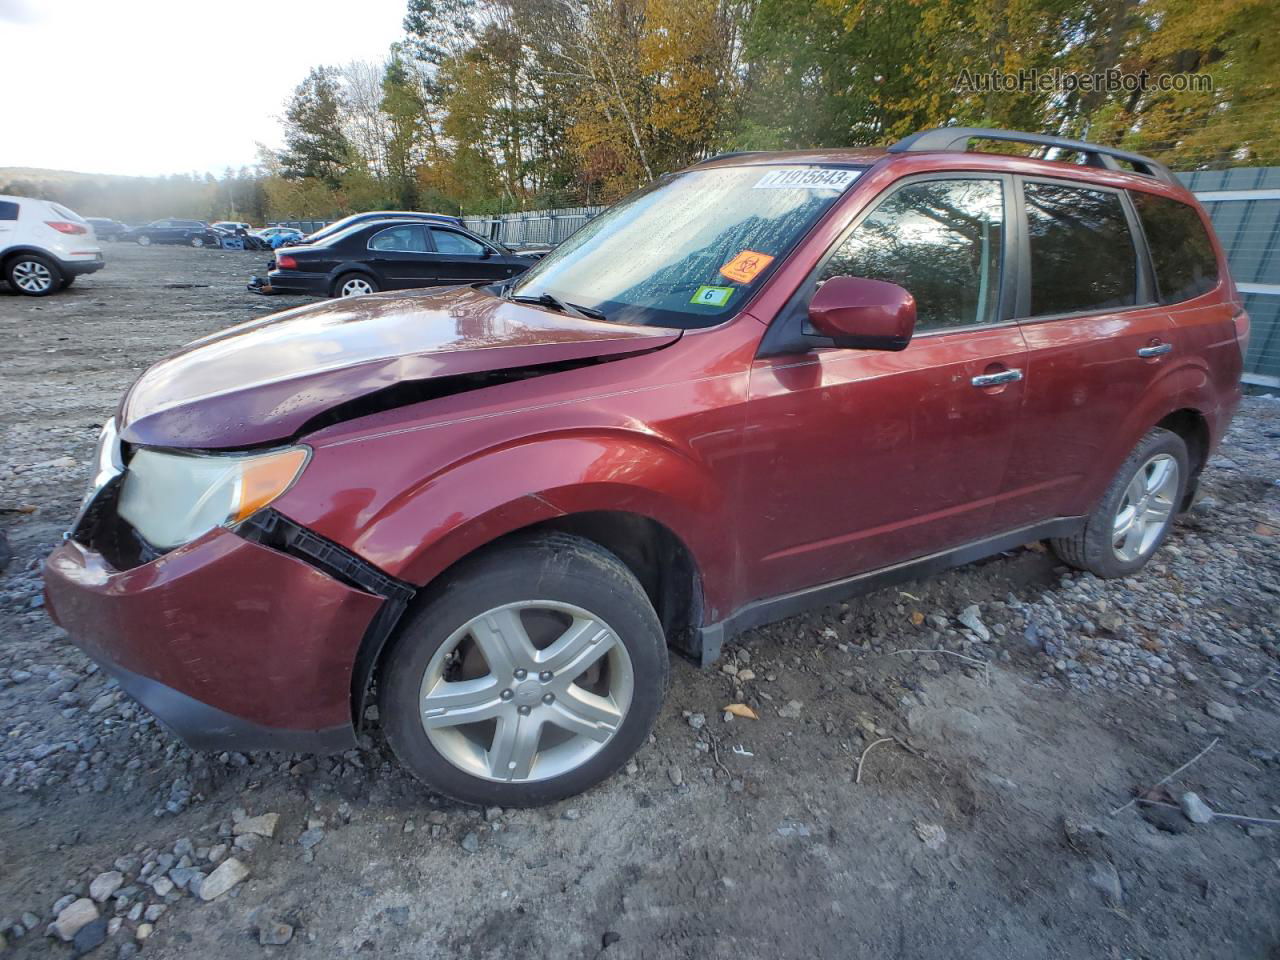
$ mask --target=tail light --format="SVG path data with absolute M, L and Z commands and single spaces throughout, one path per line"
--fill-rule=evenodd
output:
M 294 257 L 287 255 L 277 255 L 276 259 L 277 269 L 297 269 L 297 263 Z
M 82 235 L 88 233 L 88 228 L 83 225 L 71 222 L 63 221 L 46 221 L 46 225 L 64 234 L 73 235 Z

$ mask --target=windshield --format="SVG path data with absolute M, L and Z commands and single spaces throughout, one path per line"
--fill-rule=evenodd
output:
M 694 170 L 664 178 L 641 190 L 585 225 L 522 277 L 511 290 L 513 296 L 536 297 L 548 294 L 567 303 L 604 313 L 610 321 L 687 328 L 711 326 L 736 313 L 816 221 L 856 179 L 860 171 L 847 168 L 804 166 L 754 166 Z

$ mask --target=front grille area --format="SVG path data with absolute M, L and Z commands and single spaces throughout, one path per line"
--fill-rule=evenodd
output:
M 100 554 L 116 570 L 128 570 L 156 559 L 164 553 L 143 539 L 132 526 L 119 516 L 117 505 L 124 474 L 119 474 L 99 489 L 88 507 L 84 511 L 69 536 L 76 542 Z

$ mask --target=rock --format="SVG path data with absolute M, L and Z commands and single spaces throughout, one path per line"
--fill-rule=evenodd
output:
M 138 955 L 139 949 L 137 944 L 132 942 L 128 942 L 121 944 L 117 954 L 118 960 L 130 960 Z
M 928 823 L 918 820 L 913 823 L 916 834 L 929 850 L 938 850 L 947 840 L 945 829 L 940 825 Z
M 89 884 L 89 895 L 96 902 L 101 903 L 110 897 L 123 885 L 124 879 L 122 874 L 118 871 L 110 871 L 98 875 Z
M 755 679 L 756 675 L 754 671 L 750 669 L 740 669 L 737 675 L 737 680 L 740 682 L 747 682 Z
M 991 637 L 991 632 L 982 621 L 980 617 L 980 610 L 978 604 L 973 604 L 964 609 L 957 618 L 958 622 L 973 632 L 983 641 L 989 641 Z
M 706 724 L 706 719 L 704 713 L 694 713 L 689 716 L 687 721 L 689 726 L 695 730 L 700 730 L 704 728 Z
M 293 926 L 282 921 L 274 920 L 268 920 L 259 925 L 259 944 L 264 945 L 283 945 L 289 943 L 293 936 L 294 930 Z
M 72 940 L 72 945 L 76 956 L 82 956 L 94 950 L 106 940 L 108 925 L 108 918 L 100 916 L 84 926 L 78 931 Z
M 787 819 L 780 822 L 776 830 L 778 835 L 784 837 L 807 837 L 811 836 L 811 832 L 805 824 L 799 821 L 791 819 Z
M 1214 817 L 1213 810 L 1194 792 L 1189 791 L 1181 795 L 1179 800 L 1181 808 L 1188 819 L 1197 824 L 1205 824 L 1211 822 Z
M 1230 651 L 1225 647 L 1205 640 L 1201 640 L 1196 643 L 1197 648 L 1202 655 L 1209 658 L 1213 658 L 1226 657 Z
M 168 907 L 166 904 L 153 904 L 148 906 L 141 916 L 145 921 L 154 923 L 167 911 Z
M 581 812 L 575 808 L 569 808 L 562 813 L 562 818 L 569 821 L 575 821 L 581 818 Z
M 199 884 L 198 894 L 201 899 L 207 902 L 211 901 L 224 894 L 245 879 L 249 875 L 250 869 L 235 857 L 230 857 L 223 862 Z
M 803 706 L 802 701 L 791 700 L 782 707 L 778 709 L 778 716 L 785 719 L 794 719 L 800 716 Z
M 470 832 L 465 835 L 461 841 L 462 848 L 469 853 L 476 853 L 479 847 L 479 840 L 478 835 L 474 832 Z
M 161 875 L 154 880 L 151 885 L 156 895 L 163 898 L 173 891 L 175 884 L 167 875 Z
M 501 807 L 494 806 L 486 808 L 484 813 L 485 821 L 491 823 L 497 821 L 502 817 L 503 811 Z
M 186 889 L 196 889 L 205 876 L 203 872 L 194 867 L 177 866 L 170 870 L 169 875 L 170 880 L 179 888 Z
M 209 851 L 208 858 L 209 862 L 213 863 L 217 863 L 225 857 L 228 851 L 228 846 L 224 843 L 220 843 L 211 847 Z
M 1206 714 L 1212 718 L 1224 723 L 1234 723 L 1235 719 L 1235 712 L 1229 707 L 1216 701 L 1211 700 L 1206 703 L 1205 710 Z
M 99 918 L 99 912 L 95 903 L 90 899 L 82 897 L 73 901 L 59 911 L 52 925 L 54 931 L 64 942 L 70 942 L 81 929 Z
M 279 813 L 268 813 L 253 817 L 246 817 L 235 823 L 232 830 L 235 836 L 254 835 L 269 839 L 274 835 L 279 819 Z
M 1117 869 L 1110 861 L 1102 860 L 1093 860 L 1090 866 L 1089 881 L 1090 885 L 1099 890 L 1110 905 L 1115 906 L 1120 904 L 1123 899 L 1123 889 Z
M 673 765 L 668 768 L 668 776 L 672 784 L 677 787 L 681 786 L 683 782 L 683 776 L 681 768 L 677 765 Z
M 324 828 L 317 827 L 313 828 L 309 828 L 300 835 L 298 842 L 305 850 L 310 850 L 320 843 L 324 839 L 325 833 Z
M 144 941 L 150 937 L 154 929 L 153 924 L 144 922 L 137 927 L 135 931 L 135 936 L 138 941 Z

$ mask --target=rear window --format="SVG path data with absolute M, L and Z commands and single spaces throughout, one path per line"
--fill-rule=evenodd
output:
M 1031 316 L 1041 316 L 1085 312 L 1134 305 L 1136 301 L 1136 253 L 1120 196 L 1115 193 L 1065 185 L 1031 182 L 1023 185 L 1030 244 Z
M 50 207 L 60 216 L 70 221 L 77 222 L 85 222 L 79 215 L 67 208 L 56 203 L 50 203 Z
M 0 220 L 10 221 L 18 219 L 19 206 L 16 202 L 8 201 L 0 201 Z
M 1199 214 L 1190 206 L 1174 199 L 1132 190 L 1130 194 L 1137 210 L 1150 253 L 1161 304 L 1171 304 L 1181 302 L 1203 294 L 1214 288 L 1218 281 L 1218 265 L 1211 241 Z

